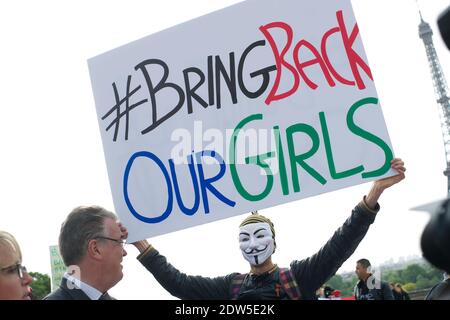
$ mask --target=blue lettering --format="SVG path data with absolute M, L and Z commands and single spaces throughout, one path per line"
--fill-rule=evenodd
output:
M 196 213 L 199 207 L 199 194 L 197 177 L 195 171 L 195 167 L 193 163 L 193 156 L 189 154 L 188 159 L 188 164 L 190 173 L 192 180 L 195 195 L 194 204 L 191 209 L 185 207 L 181 195 L 180 191 L 174 163 L 172 159 L 169 160 L 169 164 L 172 177 L 174 186 L 175 195 L 179 206 L 181 211 L 185 214 L 190 216 Z
M 164 163 L 154 154 L 146 151 L 135 152 L 130 158 L 126 166 L 124 174 L 123 187 L 124 200 L 129 210 L 134 217 L 143 222 L 151 224 L 159 223 L 167 219 L 172 212 L 173 208 L 173 193 L 174 193 L 181 212 L 189 216 L 193 215 L 198 211 L 200 202 L 200 196 L 199 187 L 200 187 L 204 210 L 206 214 L 210 212 L 207 190 L 211 193 L 218 199 L 229 206 L 234 207 L 236 203 L 223 195 L 213 184 L 224 176 L 226 170 L 226 166 L 221 155 L 214 151 L 206 150 L 195 153 L 198 173 L 198 180 L 195 170 L 194 160 L 192 154 L 187 157 L 189 170 L 192 182 L 194 197 L 194 202 L 191 208 L 187 208 L 183 202 L 182 195 L 173 159 L 168 160 L 170 175 Z M 130 199 L 128 187 L 128 183 L 131 169 L 136 159 L 145 158 L 152 160 L 158 166 L 166 181 L 168 197 L 166 209 L 160 216 L 154 217 L 148 217 L 136 211 Z M 202 161 L 203 157 L 210 157 L 216 160 L 219 165 L 219 172 L 215 175 L 211 177 L 205 177 Z
M 204 207 L 205 213 L 209 213 L 209 208 L 208 197 L 206 192 L 206 188 L 212 193 L 220 200 L 229 206 L 234 207 L 236 203 L 233 201 L 227 198 L 216 189 L 212 184 L 214 182 L 220 179 L 224 175 L 226 168 L 224 161 L 220 154 L 214 151 L 204 150 L 206 151 L 198 152 L 196 154 L 196 158 L 201 189 Z M 213 158 L 217 160 L 220 166 L 220 171 L 216 176 L 206 179 L 205 180 L 202 162 L 202 156 L 208 156 Z
M 169 174 L 161 160 L 153 153 L 144 151 L 140 151 L 133 154 L 129 160 L 126 167 L 124 175 L 124 181 L 123 188 L 125 200 L 127 206 L 130 211 L 137 219 L 150 224 L 158 223 L 164 220 L 169 216 L 172 211 L 173 203 L 173 198 L 171 182 Z M 142 215 L 135 210 L 129 198 L 128 191 L 128 182 L 130 171 L 134 161 L 140 157 L 147 158 L 154 161 L 159 167 L 165 178 L 168 191 L 168 198 L 166 210 L 162 214 L 161 216 L 153 218 L 147 217 Z

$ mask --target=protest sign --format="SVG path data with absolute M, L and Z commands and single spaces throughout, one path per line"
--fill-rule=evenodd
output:
M 59 286 L 61 282 L 61 280 L 63 276 L 66 271 L 66 267 L 63 261 L 59 251 L 59 247 L 56 245 L 49 247 L 50 251 L 51 276 L 51 285 L 52 291 L 56 290 Z
M 249 0 L 143 38 L 95 57 L 88 61 L 99 123 L 115 209 L 130 232 L 129 241 L 146 238 L 355 185 L 395 174 L 390 168 L 393 152 L 359 30 L 349 0 L 332 1 L 326 0 Z

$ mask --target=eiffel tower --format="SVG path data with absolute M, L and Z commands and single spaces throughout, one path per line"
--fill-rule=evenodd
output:
M 447 178 L 447 192 L 450 197 L 450 102 L 449 93 L 445 77 L 440 64 L 439 59 L 434 46 L 432 36 L 433 36 L 433 32 L 429 24 L 423 20 L 420 10 L 419 11 L 421 21 L 419 25 L 419 37 L 423 40 L 430 69 L 438 106 L 440 115 L 441 125 L 444 143 L 446 160 L 447 166 L 443 173 Z

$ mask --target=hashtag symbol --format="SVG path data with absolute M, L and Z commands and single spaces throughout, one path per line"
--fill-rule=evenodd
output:
M 130 92 L 131 79 L 131 75 L 129 75 L 127 81 L 127 85 L 126 94 L 124 98 L 120 99 L 118 90 L 115 81 L 112 85 L 114 91 L 115 99 L 115 105 L 100 119 L 104 120 L 108 117 L 115 112 L 115 116 L 114 120 L 110 123 L 106 129 L 106 132 L 114 126 L 114 134 L 113 141 L 116 141 L 119 132 L 120 122 L 121 118 L 125 116 L 125 140 L 128 140 L 129 124 L 129 112 L 140 105 L 148 101 L 148 99 L 144 99 L 134 104 L 130 105 L 130 99 L 141 87 L 140 85 L 134 89 Z M 125 110 L 121 112 L 121 107 L 125 102 Z

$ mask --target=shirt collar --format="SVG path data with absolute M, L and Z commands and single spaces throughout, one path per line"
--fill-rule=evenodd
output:
M 67 273 L 65 273 L 64 276 L 67 280 L 73 283 L 81 290 L 92 300 L 98 300 L 102 296 L 102 292 L 78 279 L 73 277 Z

